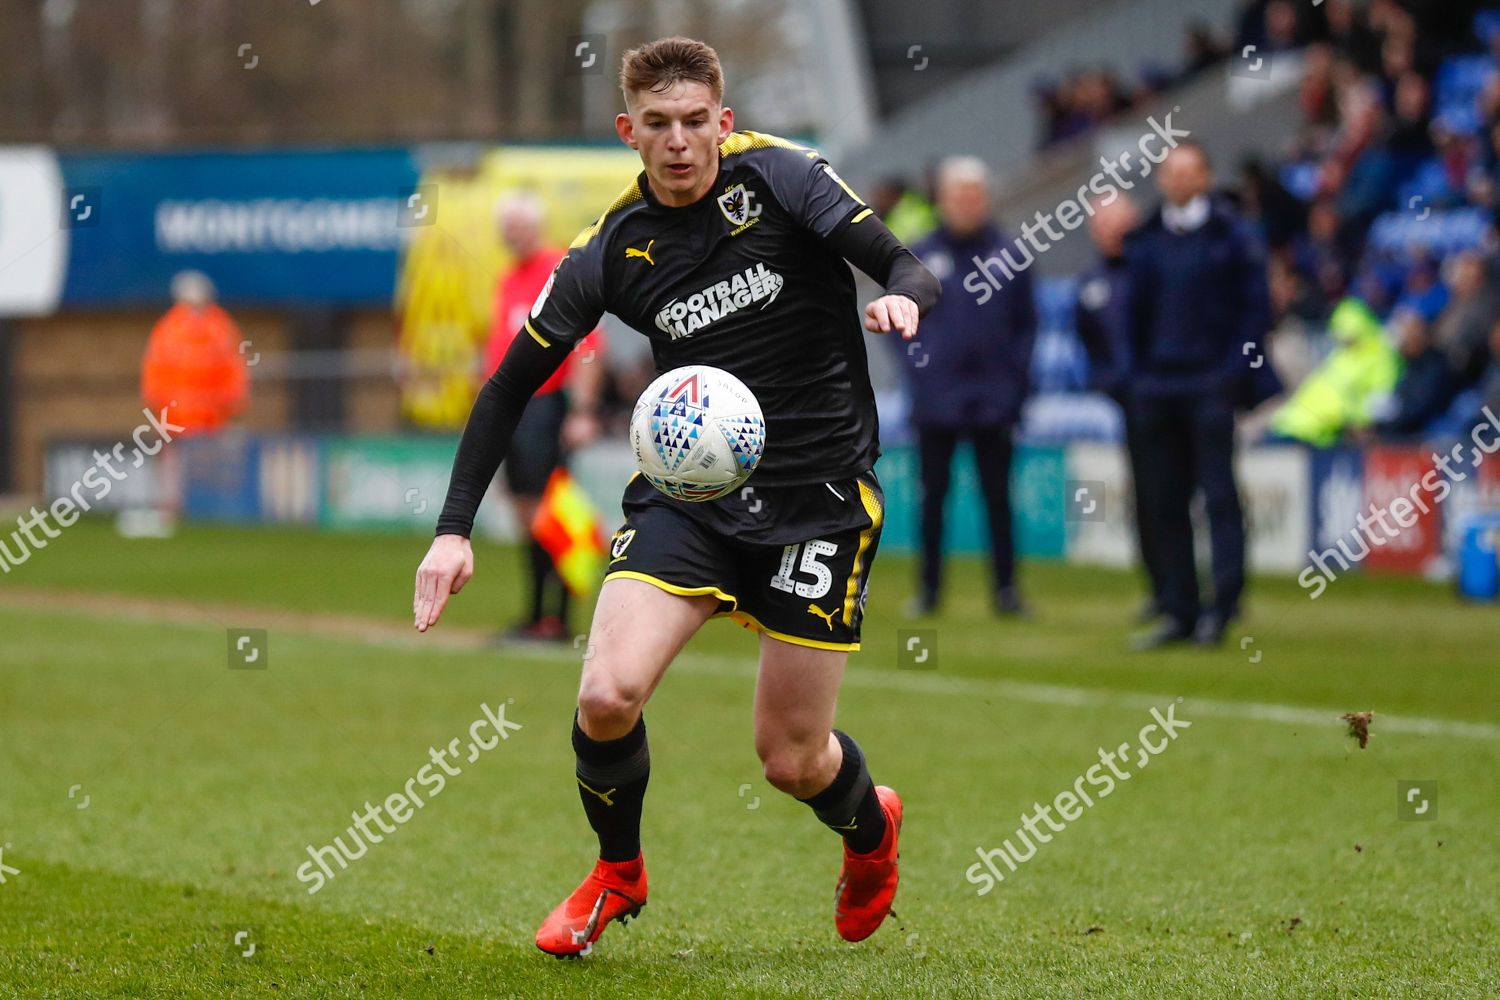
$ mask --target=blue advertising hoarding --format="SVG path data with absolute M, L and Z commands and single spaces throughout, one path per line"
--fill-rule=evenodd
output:
M 1311 534 L 1310 549 L 1321 552 L 1334 547 L 1339 539 L 1349 539 L 1357 527 L 1357 518 L 1363 508 L 1365 489 L 1365 456 L 1361 449 L 1353 447 L 1327 449 L 1309 449 L 1311 468 L 1311 484 L 1309 492 Z
M 1016 447 L 1010 479 L 1016 551 L 1019 556 L 1037 558 L 1062 558 L 1065 553 L 1065 505 L 1063 501 L 1066 460 L 1063 448 L 1021 444 Z M 920 547 L 920 484 L 916 448 L 908 446 L 885 448 L 875 468 L 887 500 L 881 541 L 882 551 L 916 552 Z M 949 494 L 945 505 L 944 542 L 947 552 L 963 554 L 981 554 L 989 551 L 988 521 L 971 448 L 967 444 L 957 450 Z
M 424 224 L 417 159 L 409 149 L 137 154 L 58 154 L 40 147 L 0 149 L 0 315 L 34 315 L 71 307 L 159 306 L 168 301 L 171 277 L 189 268 L 209 274 L 226 304 L 389 305 L 394 291 L 400 250 L 413 226 Z

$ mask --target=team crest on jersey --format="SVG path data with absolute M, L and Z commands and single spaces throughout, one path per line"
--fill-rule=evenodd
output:
M 717 198 L 717 204 L 725 218 L 734 226 L 743 226 L 751 219 L 761 215 L 762 206 L 755 204 L 755 192 L 747 189 L 743 183 L 738 183 Z
M 611 555 L 613 560 L 621 559 L 632 542 L 636 534 L 636 529 L 631 528 L 620 531 L 614 536 L 611 546 Z

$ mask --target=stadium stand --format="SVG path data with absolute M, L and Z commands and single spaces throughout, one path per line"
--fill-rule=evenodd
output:
M 1362 5 L 1336 0 L 1314 9 L 1272 0 L 1243 3 L 1232 52 L 1252 44 L 1298 67 L 1290 96 L 1297 117 L 1286 142 L 1237 151 L 1239 162 L 1224 162 L 1223 148 L 1216 148 L 1222 195 L 1238 203 L 1266 241 L 1277 324 L 1271 354 L 1289 390 L 1334 351 L 1328 318 L 1350 296 L 1372 309 L 1389 343 L 1402 351 L 1402 372 L 1394 392 L 1368 408 L 1370 424 L 1343 427 L 1341 439 L 1427 439 L 1468 426 L 1483 403 L 1500 401 L 1500 277 L 1495 220 L 1500 192 L 1500 11 L 1475 11 L 1476 4 L 1403 6 L 1391 0 Z M 1039 145 L 1097 154 L 1101 135 L 1172 103 L 1199 111 L 1223 82 L 1202 83 L 1205 70 L 1227 47 L 1206 28 L 1194 25 L 1187 48 L 1191 58 L 1169 88 L 1157 89 L 1148 74 L 1129 84 L 1102 68 L 1081 72 L 1058 83 L 1037 79 Z M 1116 431 L 1107 418 L 1080 428 L 1093 409 L 1077 406 L 1087 367 L 1074 336 L 1068 293 L 1079 247 L 1061 249 L 1038 266 L 1069 269 L 1037 282 L 1042 329 L 1033 372 L 1039 395 L 1029 410 L 1027 433 L 1043 439 L 1108 436 Z M 1044 191 L 1070 184 L 1048 180 L 1005 205 L 1048 204 Z M 1083 93 L 1082 103 L 1107 110 L 1085 122 L 1066 105 Z M 1414 426 L 1402 403 L 1420 397 L 1431 416 Z M 1053 158 L 1036 175 L 1057 175 Z

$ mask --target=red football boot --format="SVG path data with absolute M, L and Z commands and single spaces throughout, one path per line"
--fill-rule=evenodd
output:
M 647 878 L 642 855 L 631 862 L 598 861 L 593 871 L 573 893 L 552 911 L 538 930 L 535 940 L 539 949 L 558 958 L 573 958 L 587 955 L 610 921 L 617 920 L 623 923 L 640 913 L 646 902 Z
M 836 890 L 835 923 L 840 937 L 852 942 L 861 941 L 873 934 L 891 910 L 898 883 L 898 841 L 903 811 L 901 800 L 894 790 L 885 786 L 876 786 L 876 794 L 887 821 L 887 829 L 878 848 L 867 854 L 856 854 L 845 845 L 843 866 Z

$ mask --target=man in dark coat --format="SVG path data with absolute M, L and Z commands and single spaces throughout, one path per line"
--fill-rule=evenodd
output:
M 1142 500 L 1160 567 L 1163 621 L 1136 642 L 1143 649 L 1192 638 L 1206 645 L 1220 642 L 1228 624 L 1238 616 L 1245 579 L 1245 524 L 1233 462 L 1236 412 L 1275 392 L 1263 341 L 1270 322 L 1265 260 L 1258 243 L 1229 207 L 1211 198 L 1213 177 L 1207 153 L 1193 142 L 1183 142 L 1166 157 L 1157 174 L 1165 205 L 1127 240 L 1132 403 L 1145 449 Z M 1206 609 L 1200 602 L 1190 505 L 1195 488 L 1202 491 L 1211 537 L 1213 597 Z
M 911 419 L 917 434 L 922 487 L 920 580 L 914 614 L 933 612 L 941 591 L 943 508 L 950 482 L 952 460 L 960 437 L 970 441 L 988 510 L 995 608 L 1000 614 L 1021 614 L 1025 609 L 1016 586 L 1009 476 L 1013 453 L 1012 437 L 1030 386 L 1029 374 L 1036 330 L 1036 316 L 1030 277 L 1024 266 L 995 270 L 1003 249 L 1007 261 L 1018 253 L 992 220 L 987 167 L 975 157 L 956 157 L 942 164 L 936 188 L 940 227 L 911 249 L 941 281 L 945 295 L 924 319 L 920 338 L 902 345 L 911 403 Z
M 1160 570 L 1152 547 L 1151 520 L 1143 515 L 1141 496 L 1142 483 L 1151 473 L 1144 463 L 1148 452 L 1129 399 L 1130 349 L 1127 310 L 1129 272 L 1125 255 L 1125 237 L 1139 222 L 1139 212 L 1128 195 L 1120 193 L 1113 199 L 1095 199 L 1089 223 L 1089 233 L 1100 255 L 1094 264 L 1080 276 L 1075 307 L 1075 327 L 1089 360 L 1088 389 L 1109 396 L 1121 409 L 1125 447 L 1132 480 L 1135 525 L 1142 564 L 1147 571 L 1149 596 L 1139 618 L 1146 623 L 1160 614 Z

